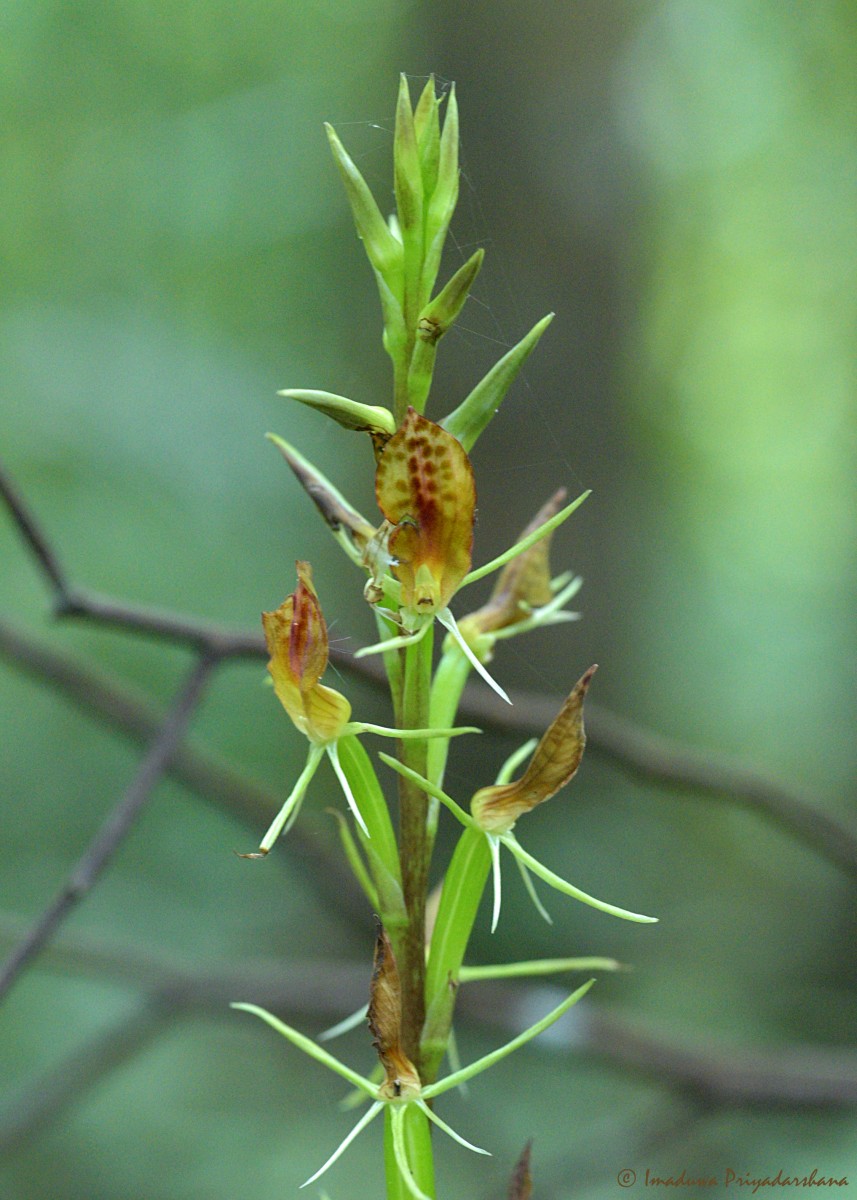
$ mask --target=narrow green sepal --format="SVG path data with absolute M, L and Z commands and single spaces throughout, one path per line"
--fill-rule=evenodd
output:
M 615 959 L 596 957 L 576 957 L 534 960 L 504 964 L 477 966 L 461 966 L 458 978 L 460 983 L 469 983 L 481 981 L 499 979 L 542 976 L 580 970 L 592 971 L 596 970 L 613 972 L 623 970 L 623 965 Z
M 363 242 L 368 257 L 372 265 L 388 286 L 393 296 L 400 305 L 402 301 L 403 255 L 402 245 L 392 234 L 366 182 L 342 144 L 332 126 L 326 123 L 325 128 L 334 158 L 344 183 L 359 237 Z
M 440 145 L 440 130 L 439 111 L 441 99 L 436 95 L 435 80 L 432 74 L 422 92 L 414 112 L 414 125 L 419 151 L 423 182 L 423 192 L 426 199 L 430 198 L 436 187 L 439 163 Z
M 394 771 L 413 782 L 430 796 L 438 800 L 446 806 L 465 828 L 473 830 L 484 836 L 484 832 L 471 815 L 469 814 L 441 789 L 432 783 L 422 775 L 393 757 L 379 751 L 379 758 Z
M 572 515 L 575 510 L 592 494 L 590 489 L 579 495 L 576 499 L 506 551 L 484 565 L 469 572 L 462 582 L 461 588 L 482 578 L 500 568 L 550 533 Z
M 366 405 L 335 394 L 324 391 L 304 389 L 283 389 L 276 394 L 297 401 L 323 413 L 345 428 L 355 431 L 386 434 L 391 436 L 395 433 L 396 427 L 391 412 L 383 407 Z
M 479 436 L 494 415 L 524 363 L 553 319 L 552 312 L 540 320 L 521 341 L 503 356 L 457 408 L 439 423 L 459 441 L 469 453 Z
M 377 1097 L 377 1089 L 370 1081 L 341 1062 L 311 1039 L 286 1024 L 270 1013 L 256 1005 L 243 1002 L 232 1002 L 230 1008 L 249 1013 L 258 1017 L 288 1040 L 296 1047 L 373 1098 Z
M 398 219 L 406 247 L 410 235 L 422 229 L 423 215 L 423 193 L 422 170 L 407 80 L 405 76 L 401 75 L 397 102 L 394 141 L 394 177 Z
M 543 1018 L 506 1044 L 459 1071 L 447 1076 L 443 1079 L 422 1089 L 422 1098 L 428 1100 L 470 1079 L 486 1070 L 537 1036 L 553 1024 L 581 999 L 582 999 L 594 984 L 595 980 L 591 978 Z
M 422 282 L 424 296 L 428 297 L 434 287 L 450 222 L 458 200 L 459 182 L 459 126 L 457 100 L 454 83 L 449 92 L 440 143 L 437 182 L 427 206 L 425 226 L 425 257 Z

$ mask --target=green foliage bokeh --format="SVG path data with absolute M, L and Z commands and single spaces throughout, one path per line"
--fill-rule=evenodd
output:
M 497 356 L 550 308 L 559 315 L 473 456 L 479 491 L 476 561 L 500 551 L 558 484 L 595 493 L 555 541 L 554 565 L 583 573 L 582 623 L 504 647 L 495 660 L 503 683 L 562 695 L 591 660 L 601 662 L 595 697 L 644 724 L 704 748 L 733 752 L 809 790 L 818 806 L 854 820 L 854 335 L 857 234 L 854 227 L 856 22 L 849 4 L 687 0 L 569 4 L 272 3 L 27 2 L 7 3 L 0 17 L 2 248 L 0 455 L 59 546 L 72 578 L 113 594 L 249 627 L 292 588 L 294 558 L 311 557 L 333 638 L 372 638 L 359 583 L 262 434 L 280 430 L 369 513 L 372 455 L 362 442 L 275 397 L 278 387 L 319 387 L 374 404 L 390 399 L 376 299 L 320 125 L 332 120 L 383 203 L 391 203 L 391 123 L 398 71 L 458 80 L 465 172 L 450 267 L 487 243 L 487 264 L 457 328 L 441 346 L 436 393 L 453 407 Z M 563 953 L 613 953 L 637 970 L 600 982 L 591 999 L 688 1044 L 854 1046 L 853 892 L 847 879 L 757 816 L 708 800 L 657 793 L 591 755 L 571 790 L 528 820 L 527 847 L 586 889 L 662 918 L 657 931 L 636 930 L 551 897 L 555 928 L 542 927 L 519 893 L 492 940 L 483 921 L 473 951 L 486 961 Z M 238 1016 L 182 1016 L 0 1168 L 4 1196 L 168 1200 L 289 1195 L 344 1135 L 337 1084 Z M 620 1168 L 857 1171 L 852 1121 L 838 1113 L 780 1111 L 694 1113 L 667 1085 L 535 1046 L 480 1081 L 452 1124 L 497 1155 L 490 1167 L 451 1147 L 439 1154 L 442 1195 L 497 1196 L 524 1140 L 535 1133 L 536 1196 L 613 1195 Z M 173 783 L 163 784 L 103 882 L 70 921 L 67 935 L 137 948 L 203 971 L 240 960 L 369 960 L 371 919 L 322 908 L 287 843 L 258 871 L 233 857 L 253 836 Z M 35 682 L 2 666 L 2 912 L 28 917 L 49 899 L 132 773 L 139 754 Z M 58 968 L 45 957 L 6 1004 L 0 1071 L 9 1099 L 138 1003 L 134 985 Z M 87 626 L 50 625 L 43 587 L 7 521 L 0 521 L 0 613 L 166 702 L 188 661 L 184 652 Z M 193 727 L 200 738 L 277 789 L 290 780 L 304 752 L 250 663 L 222 670 Z M 447 785 L 462 800 L 491 777 L 512 744 L 488 738 L 456 749 Z M 352 1181 L 381 1179 L 377 1139 L 365 1138 L 327 1185 L 332 1199 L 370 1195 Z M 323 838 L 336 792 L 322 776 L 302 817 Z M 384 719 L 382 704 L 364 685 L 348 684 L 361 718 Z M 489 1049 L 488 1032 L 461 1031 L 466 1058 Z M 341 1051 L 366 1067 L 369 1039 L 357 1032 Z

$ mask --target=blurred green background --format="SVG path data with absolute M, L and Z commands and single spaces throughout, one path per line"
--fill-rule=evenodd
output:
M 383 404 L 391 391 L 374 290 L 320 126 L 332 120 L 383 204 L 391 204 L 391 123 L 398 72 L 456 80 L 462 112 L 463 191 L 446 268 L 484 244 L 489 258 L 459 325 L 443 342 L 432 416 L 439 417 L 547 310 L 558 316 L 473 456 L 479 490 L 476 561 L 500 551 L 557 485 L 595 493 L 555 540 L 554 566 L 584 575 L 581 623 L 506 644 L 495 661 L 502 682 L 559 698 L 592 660 L 601 663 L 594 698 L 644 725 L 706 750 L 732 752 L 809 791 L 820 808 L 855 821 L 855 408 L 857 9 L 847 0 L 616 0 L 454 3 L 90 0 L 9 0 L 0 7 L 2 458 L 46 526 L 75 580 L 126 597 L 250 628 L 293 587 L 294 558 L 311 557 L 332 635 L 348 647 L 373 638 L 359 583 L 263 434 L 284 433 L 370 513 L 369 447 L 275 396 L 278 387 L 316 387 Z M 578 1020 L 603 1012 L 714 1055 L 726 1074 L 757 1048 L 790 1060 L 796 1046 L 853 1047 L 856 1035 L 854 881 L 758 816 L 725 804 L 645 787 L 591 753 L 571 792 L 528 819 L 527 848 L 595 894 L 662 918 L 657 928 L 632 927 L 552 896 L 553 929 L 542 924 L 512 881 L 497 935 L 480 919 L 472 961 L 577 953 L 615 954 L 635 971 L 601 980 Z M 0 1192 L 11 1200 L 253 1200 L 293 1194 L 349 1128 L 334 1078 L 227 1009 L 180 1012 L 3 1161 Z M 744 1109 L 705 1106 L 665 1079 L 536 1044 L 449 1101 L 447 1119 L 496 1157 L 482 1161 L 449 1143 L 438 1147 L 441 1196 L 500 1198 L 521 1145 L 533 1135 L 537 1200 L 615 1196 L 618 1170 L 857 1174 L 853 1110 L 767 1105 Z M 246 963 L 369 963 L 370 913 L 331 904 L 289 845 L 257 869 L 233 856 L 259 836 L 175 784 L 164 782 L 105 878 L 58 939 L 167 961 L 204 975 Z M 31 917 L 48 901 L 135 770 L 140 753 L 34 680 L 1 663 L 3 914 Z M 43 957 L 4 1006 L 0 1064 L 8 1119 L 57 1066 L 136 1012 L 142 987 L 126 973 Z M 44 588 L 7 519 L 0 518 L 0 615 L 166 703 L 186 668 L 185 652 L 88 626 L 51 625 Z M 198 740 L 279 791 L 294 777 L 305 751 L 250 662 L 221 670 L 193 726 Z M 377 1129 L 324 1180 L 332 1200 L 381 1195 Z M 447 785 L 461 800 L 491 778 L 513 741 L 488 737 L 455 750 Z M 325 806 L 339 801 L 326 773 L 316 781 L 300 822 L 319 845 L 335 837 Z M 496 1032 L 463 1022 L 459 1040 L 465 1061 L 496 1044 Z M 380 697 L 348 681 L 358 716 L 385 719 Z M 313 1033 L 330 1021 L 307 1003 L 285 1013 Z M 339 1051 L 356 1066 L 372 1061 L 363 1031 Z

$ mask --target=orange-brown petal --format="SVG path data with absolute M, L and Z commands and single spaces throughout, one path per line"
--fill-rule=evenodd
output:
M 430 613 L 446 606 L 470 569 L 476 497 L 472 468 L 462 445 L 442 428 L 409 408 L 405 421 L 385 447 L 376 472 L 376 494 L 380 510 L 395 528 L 389 539 L 389 550 L 394 560 L 393 573 L 402 585 L 402 605 L 415 611 Z
M 585 734 L 583 718 L 583 702 L 596 666 L 592 666 L 580 679 L 566 700 L 561 710 L 540 741 L 523 776 L 515 782 L 483 788 L 476 792 L 471 801 L 471 811 L 476 821 L 486 832 L 499 833 L 507 831 L 519 817 L 551 797 L 574 776 L 580 764 L 585 746 Z

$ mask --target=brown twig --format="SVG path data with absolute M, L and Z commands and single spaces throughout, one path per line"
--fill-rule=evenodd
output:
M 44 681 L 78 708 L 137 744 L 146 745 L 157 735 L 165 715 L 111 672 L 91 666 L 0 620 L 0 656 L 27 674 Z M 177 747 L 164 772 L 256 833 L 267 826 L 283 798 L 233 766 L 209 749 L 203 750 L 187 742 Z M 292 860 L 322 902 L 333 911 L 342 912 L 344 895 L 352 898 L 356 907 L 361 893 L 340 855 L 332 849 L 298 822 L 288 835 L 297 852 Z
M 771 779 L 755 769 L 722 754 L 705 754 L 646 730 L 592 702 L 587 706 L 587 724 L 590 747 L 641 779 L 689 792 L 724 798 L 765 816 L 835 865 L 857 878 L 857 832 L 819 808 L 806 793 Z M 197 618 L 122 603 L 70 585 L 49 542 L 32 514 L 0 465 L 0 491 L 24 539 L 55 594 L 57 615 L 82 617 L 189 644 L 218 659 L 237 657 L 265 657 L 266 651 L 262 635 L 228 630 Z M 466 688 L 460 710 L 462 718 L 481 722 L 485 727 L 517 734 L 542 733 L 556 714 L 556 701 L 537 694 L 513 692 L 513 708 L 500 705 L 490 694 L 474 686 Z M 331 659 L 339 666 L 381 686 L 386 683 L 381 662 L 354 658 L 352 654 L 331 646 Z
M 726 799 L 766 817 L 850 875 L 857 877 L 857 831 L 820 809 L 808 794 L 770 779 L 761 772 L 725 754 L 705 754 L 647 730 L 591 701 L 586 708 L 588 747 L 644 781 L 679 790 Z M 501 706 L 489 692 L 468 688 L 459 711 L 461 718 L 513 733 L 541 734 L 556 715 L 559 702 L 539 694 L 511 691 L 514 710 Z
M 115 626 L 188 645 L 215 660 L 237 657 L 258 657 L 266 651 L 261 634 L 230 630 L 199 618 L 192 618 L 155 608 L 130 604 L 72 584 L 60 564 L 58 556 L 33 513 L 0 463 L 0 495 L 52 591 L 55 616 L 85 618 L 103 625 Z
M 194 664 L 185 683 L 142 761 L 133 780 L 108 817 L 55 898 L 47 907 L 0 969 L 0 1001 L 4 998 L 21 972 L 46 944 L 73 908 L 89 891 L 116 851 L 158 782 L 181 741 L 200 700 L 205 686 L 215 665 L 215 660 L 202 655 Z
M 322 1022 L 334 1020 L 364 1000 L 369 983 L 366 963 L 290 963 L 287 973 L 277 963 L 255 962 L 229 965 L 220 971 L 190 972 L 149 953 L 72 937 L 54 945 L 44 965 L 83 971 L 89 978 L 94 971 L 146 987 L 148 996 L 131 1016 L 78 1050 L 8 1101 L 0 1117 L 0 1150 L 10 1149 L 38 1132 L 68 1104 L 140 1048 L 166 1018 L 194 1012 L 227 1018 L 229 1001 L 251 995 L 254 1002 L 285 1016 Z M 825 1108 L 857 1105 L 857 1053 L 848 1049 L 791 1045 L 769 1052 L 712 1044 L 688 1047 L 642 1025 L 635 1026 L 587 1001 L 576 1010 L 576 1017 L 554 1028 L 552 1046 L 565 1052 L 595 1057 L 607 1064 L 642 1075 L 677 1092 L 697 1111 L 742 1106 Z M 507 1035 L 518 1033 L 534 1010 L 548 1009 L 557 1001 L 556 989 L 493 982 L 463 986 L 459 999 L 459 1016 Z

